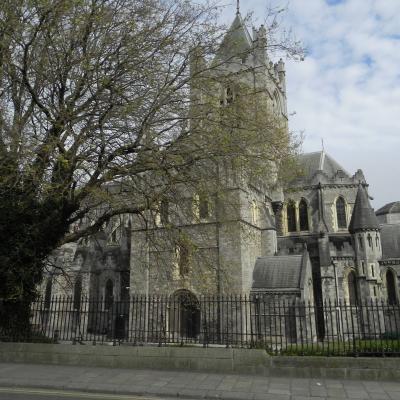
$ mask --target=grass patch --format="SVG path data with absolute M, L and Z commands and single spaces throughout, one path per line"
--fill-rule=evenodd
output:
M 331 342 L 297 344 L 289 345 L 278 353 L 281 355 L 306 356 L 340 356 L 369 355 L 374 356 L 385 355 L 393 355 L 400 356 L 400 339 L 393 340 L 379 339 L 377 340 L 358 340 L 346 342 L 341 342 L 337 341 Z

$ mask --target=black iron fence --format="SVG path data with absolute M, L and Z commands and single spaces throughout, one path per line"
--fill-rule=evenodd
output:
M 262 348 L 273 354 L 300 355 L 400 355 L 400 305 L 376 301 L 354 304 L 326 300 L 323 304 L 315 304 L 298 301 L 283 300 L 264 295 L 236 296 L 210 296 L 197 298 L 185 293 L 173 297 L 161 296 L 134 296 L 126 300 L 108 299 L 75 299 L 67 297 L 55 297 L 51 299 L 40 299 L 29 305 L 30 315 L 28 323 L 16 323 L 17 318 L 9 318 L 13 309 L 21 310 L 21 303 L 0 302 L 0 341 L 26 341 L 88 343 L 102 343 L 119 344 L 124 342 L 134 345 L 154 344 L 160 346 L 169 344 L 210 346 L 214 345 L 256 348 Z

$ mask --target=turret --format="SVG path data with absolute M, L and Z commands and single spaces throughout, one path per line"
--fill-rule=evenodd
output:
M 382 296 L 381 291 L 381 284 L 379 260 L 382 258 L 382 252 L 379 223 L 373 209 L 370 204 L 366 190 L 361 183 L 359 184 L 356 199 L 349 227 L 349 231 L 352 235 L 356 259 L 357 270 L 357 274 L 360 286 L 361 294 L 362 299 L 379 298 Z
M 268 65 L 267 46 L 267 29 L 262 24 L 258 30 L 254 28 L 253 29 L 254 54 L 256 64 Z
M 277 64 L 277 71 L 279 79 L 283 92 L 286 93 L 286 80 L 285 73 L 286 75 L 285 68 L 285 64 L 281 58 Z

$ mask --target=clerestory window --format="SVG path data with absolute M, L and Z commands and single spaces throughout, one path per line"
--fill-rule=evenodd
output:
M 300 227 L 300 231 L 308 231 L 309 229 L 308 209 L 307 203 L 306 203 L 305 199 L 303 199 L 300 201 L 299 208 L 299 217 Z
M 339 229 L 342 229 L 347 227 L 346 209 L 346 205 L 345 200 L 341 197 L 339 197 L 336 202 L 336 209 L 337 225 Z
M 288 232 L 296 232 L 296 210 L 294 202 L 290 201 L 287 205 L 287 226 Z

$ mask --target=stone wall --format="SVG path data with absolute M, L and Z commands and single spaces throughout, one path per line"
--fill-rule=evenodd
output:
M 277 376 L 307 378 L 329 378 L 375 380 L 400 380 L 400 358 L 390 358 L 310 357 L 292 357 L 270 356 L 263 350 L 188 347 L 184 348 L 163 347 L 101 346 L 59 345 L 45 344 L 0 343 L 0 362 L 90 366 L 114 368 L 169 369 L 191 371 L 203 371 L 219 373 L 237 373 L 264 376 Z

